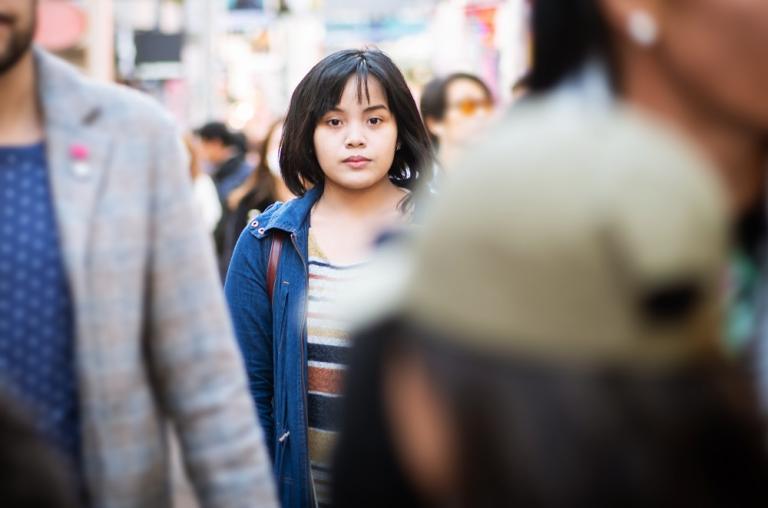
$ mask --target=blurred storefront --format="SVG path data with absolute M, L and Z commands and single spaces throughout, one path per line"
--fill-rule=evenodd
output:
M 528 63 L 526 19 L 530 0 L 294 0 L 41 0 L 39 42 L 79 65 L 97 78 L 118 80 L 151 93 L 169 108 L 185 127 L 195 126 L 211 118 L 221 118 L 258 140 L 274 118 L 283 113 L 294 85 L 319 58 L 336 49 L 374 45 L 389 53 L 405 73 L 416 94 L 430 77 L 455 71 L 475 72 L 488 82 L 502 102 L 510 102 L 512 85 L 523 75 Z

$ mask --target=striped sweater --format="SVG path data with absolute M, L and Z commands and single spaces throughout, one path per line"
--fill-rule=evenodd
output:
M 312 478 L 318 506 L 323 507 L 330 503 L 330 463 L 340 421 L 342 376 L 346 367 L 349 348 L 349 323 L 337 311 L 338 298 L 346 289 L 349 283 L 359 278 L 365 264 L 343 266 L 331 264 L 319 249 L 310 230 L 309 239 L 309 279 L 307 317 L 308 341 L 308 432 L 309 450 Z

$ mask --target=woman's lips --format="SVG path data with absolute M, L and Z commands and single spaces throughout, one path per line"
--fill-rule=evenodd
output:
M 355 169 L 359 169 L 365 167 L 371 160 L 365 157 L 359 156 L 352 156 L 352 157 L 345 158 L 343 162 L 349 166 Z

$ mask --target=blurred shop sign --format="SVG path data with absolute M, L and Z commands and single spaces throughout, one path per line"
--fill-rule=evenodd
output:
M 264 0 L 228 0 L 228 5 L 230 10 L 251 9 L 262 10 L 264 7 Z
M 62 51 L 78 45 L 86 31 L 87 24 L 86 15 L 81 6 L 68 0 L 41 0 L 38 5 L 38 12 L 37 29 L 34 41 L 49 51 Z
M 184 37 L 182 33 L 167 33 L 154 31 L 134 31 L 135 56 L 134 60 L 136 77 L 140 79 L 153 80 L 163 80 L 179 78 L 182 76 L 182 52 Z

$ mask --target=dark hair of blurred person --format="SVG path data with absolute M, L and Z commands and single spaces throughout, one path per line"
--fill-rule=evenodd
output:
M 279 199 L 277 193 L 278 183 L 282 184 L 282 179 L 279 173 L 279 166 L 274 169 L 270 166 L 277 161 L 269 157 L 271 148 L 278 144 L 282 131 L 283 120 L 281 119 L 272 124 L 259 150 L 260 155 L 258 164 L 255 169 L 242 184 L 229 194 L 226 205 L 229 211 L 225 231 L 223 255 L 228 262 L 240 234 L 251 219 L 265 210 L 273 203 Z
M 701 363 L 663 373 L 619 368 L 574 368 L 444 346 L 457 340 L 438 336 L 433 331 L 416 328 L 406 320 L 394 319 L 358 335 L 346 392 L 350 409 L 337 450 L 335 507 L 442 506 L 441 492 L 459 508 L 542 506 L 568 508 L 603 506 L 706 507 L 763 506 L 768 500 L 765 487 L 768 475 L 763 444 L 764 433 L 746 377 L 717 363 Z M 433 442 L 432 448 L 414 453 L 434 456 L 423 471 L 411 477 L 404 460 L 419 461 L 398 454 L 389 404 L 421 440 Z
M 8 399 L 0 396 L 0 472 L 0 498 L 4 507 L 13 508 L 73 508 L 77 507 L 74 477 L 67 474 L 64 462 L 34 429 L 32 423 L 12 405 Z
M 313 136 L 319 120 L 336 106 L 351 75 L 356 77 L 359 97 L 369 97 L 367 78 L 374 78 L 383 85 L 388 103 L 388 108 L 396 121 L 399 145 L 389 173 L 390 180 L 398 187 L 413 190 L 419 182 L 429 182 L 433 172 L 431 151 L 429 139 L 410 90 L 400 71 L 385 54 L 377 50 L 351 51 L 336 52 L 324 62 L 324 72 L 310 72 L 300 84 L 292 97 L 289 111 L 285 121 L 280 153 L 280 166 L 287 188 L 296 196 L 303 196 L 309 187 L 323 185 L 325 177 L 313 149 Z
M 603 81 L 608 93 L 665 119 L 686 133 L 715 161 L 723 182 L 729 191 L 735 215 L 736 248 L 732 258 L 728 344 L 733 350 L 742 350 L 757 333 L 759 279 L 766 240 L 764 201 L 768 155 L 768 104 L 764 97 L 768 86 L 768 3 L 759 1 L 736 2 L 729 0 L 681 0 L 673 2 L 606 0 L 537 0 L 533 5 L 533 67 L 527 83 L 535 94 L 570 94 L 588 105 L 596 82 Z
M 467 73 L 454 73 L 447 76 L 433 79 L 425 86 L 421 96 L 420 105 L 421 114 L 437 154 L 438 161 L 443 167 L 455 164 L 466 144 L 474 139 L 487 125 L 494 107 L 493 94 L 485 82 L 477 76 Z
M 490 507 L 700 506 L 704 507 L 761 506 L 768 501 L 768 462 L 755 397 L 746 378 L 725 361 L 718 344 L 721 279 L 727 242 L 725 200 L 708 164 L 663 129 L 623 115 L 606 114 L 597 118 L 526 114 L 520 109 L 512 121 L 472 154 L 473 173 L 459 171 L 425 223 L 403 286 L 394 292 L 387 286 L 405 260 L 393 256 L 374 268 L 369 285 L 391 300 L 356 337 L 347 384 L 347 406 L 333 472 L 335 507 L 423 506 Z M 604 141 L 598 148 L 588 141 L 595 137 Z

